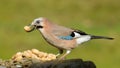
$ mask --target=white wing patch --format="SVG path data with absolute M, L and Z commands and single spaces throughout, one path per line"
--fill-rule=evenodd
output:
M 82 43 L 90 40 L 91 38 L 91 36 L 87 35 L 83 36 L 82 36 L 76 39 L 77 44 L 81 44 Z
M 75 34 L 74 38 L 78 38 L 82 36 L 78 33 L 76 32 L 73 33 Z

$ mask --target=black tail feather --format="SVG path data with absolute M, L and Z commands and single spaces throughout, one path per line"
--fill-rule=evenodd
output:
M 106 39 L 113 40 L 114 38 L 107 37 L 103 36 L 95 36 L 93 35 L 92 34 L 91 39 Z

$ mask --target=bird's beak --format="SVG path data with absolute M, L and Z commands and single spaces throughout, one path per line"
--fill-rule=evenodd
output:
M 24 29 L 26 32 L 30 32 L 34 30 L 35 28 L 35 26 L 33 25 L 27 25 L 29 26 L 25 26 Z

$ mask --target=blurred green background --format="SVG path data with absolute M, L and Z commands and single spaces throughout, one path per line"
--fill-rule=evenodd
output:
M 46 42 L 39 33 L 40 32 L 36 31 L 29 33 L 25 32 L 23 28 L 26 25 L 30 24 L 33 20 L 34 19 L 40 17 L 46 17 L 52 21 L 58 24 L 68 27 L 82 30 L 86 32 L 91 34 L 98 35 L 114 37 L 116 39 L 114 40 L 93 40 L 83 44 L 77 48 L 72 51 L 72 53 L 67 56 L 68 59 L 73 58 L 81 58 L 84 60 L 90 60 L 94 61 L 97 66 L 97 68 L 119 68 L 120 66 L 120 38 L 120 0 L 0 0 L 0 58 L 4 59 L 8 59 L 17 52 L 22 51 L 29 49 L 36 48 L 42 51 L 48 52 L 49 53 L 53 53 L 57 54 L 57 49 L 51 46 L 47 43 Z

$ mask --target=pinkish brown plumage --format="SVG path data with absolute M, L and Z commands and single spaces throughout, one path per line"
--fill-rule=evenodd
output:
M 75 30 L 70 28 L 66 28 L 66 27 L 55 24 L 50 21 L 46 18 L 42 17 L 36 19 L 28 26 L 33 26 L 30 31 L 34 31 L 32 30 L 37 29 L 41 33 L 45 40 L 53 46 L 59 49 L 59 53 L 56 55 L 59 55 L 63 53 L 63 50 L 66 50 L 66 53 L 61 57 L 59 58 L 62 59 L 71 52 L 71 50 L 77 47 L 78 45 L 88 41 L 92 39 L 114 39 L 112 38 L 100 36 L 97 36 L 91 35 L 79 30 Z

